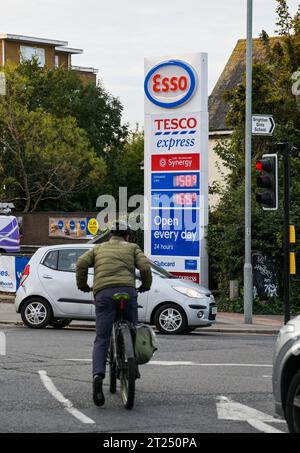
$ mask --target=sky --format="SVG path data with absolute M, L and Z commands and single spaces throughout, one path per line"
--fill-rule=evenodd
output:
M 0 32 L 40 37 L 68 41 L 69 47 L 84 48 L 84 54 L 72 56 L 72 65 L 94 67 L 99 70 L 98 77 L 108 91 L 119 98 L 124 107 L 122 120 L 134 128 L 137 122 L 142 128 L 144 122 L 143 101 L 144 58 L 153 56 L 176 55 L 197 52 L 207 52 L 209 61 L 208 76 L 210 93 L 218 79 L 238 39 L 246 38 L 246 20 L 247 0 L 41 0 L 11 0 L 1 4 Z M 278 3 L 274 0 L 253 0 L 253 36 L 257 37 L 263 28 L 270 36 L 274 35 L 276 16 L 275 10 Z M 300 0 L 287 0 L 292 14 L 296 12 Z

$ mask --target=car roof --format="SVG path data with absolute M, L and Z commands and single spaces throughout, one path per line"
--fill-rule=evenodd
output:
M 82 243 L 73 243 L 71 244 L 60 244 L 48 246 L 43 246 L 38 249 L 38 250 L 42 250 L 44 252 L 50 250 L 56 249 L 81 248 L 86 248 L 90 249 L 91 248 L 95 245 L 94 244 Z

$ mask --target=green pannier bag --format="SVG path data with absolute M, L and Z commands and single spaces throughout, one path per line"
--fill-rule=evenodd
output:
M 136 327 L 135 344 L 135 352 L 136 360 L 139 365 L 144 364 L 150 361 L 154 353 L 157 349 L 157 341 L 156 336 L 152 328 L 148 325 L 142 324 L 138 324 Z

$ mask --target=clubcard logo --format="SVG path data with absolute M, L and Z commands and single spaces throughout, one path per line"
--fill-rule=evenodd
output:
M 180 60 L 170 60 L 161 63 L 153 67 L 148 73 L 145 79 L 144 88 L 145 93 L 150 102 L 160 107 L 167 108 L 175 108 L 188 102 L 195 93 L 197 86 L 197 76 L 193 68 L 188 64 Z
M 154 260 L 154 264 L 161 267 L 162 268 L 170 269 L 171 268 L 175 268 L 176 264 L 175 261 L 170 261 L 158 260 Z

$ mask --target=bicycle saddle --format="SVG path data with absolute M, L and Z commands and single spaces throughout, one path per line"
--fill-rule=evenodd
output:
M 113 300 L 119 302 L 117 301 L 123 300 L 127 301 L 130 300 L 130 295 L 127 293 L 115 293 L 112 297 Z

